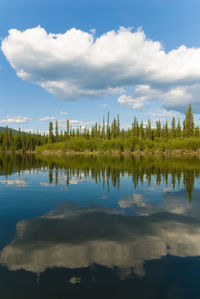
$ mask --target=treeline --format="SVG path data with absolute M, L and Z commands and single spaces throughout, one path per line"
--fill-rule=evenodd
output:
M 189 105 L 185 113 L 185 117 L 182 126 L 179 119 L 177 121 L 174 116 L 169 124 L 167 120 L 161 124 L 160 120 L 156 121 L 156 128 L 152 127 L 151 121 L 150 119 L 145 127 L 143 120 L 139 123 L 135 116 L 131 127 L 126 130 L 120 127 L 120 122 L 119 115 L 110 123 L 109 112 L 105 123 L 104 117 L 102 124 L 95 123 L 95 125 L 90 128 L 84 127 L 83 129 L 81 126 L 75 129 L 70 126 L 70 121 L 66 120 L 66 127 L 65 131 L 59 130 L 58 121 L 55 122 L 55 127 L 51 121 L 49 124 L 49 133 L 46 135 L 26 133 L 22 132 L 19 130 L 17 135 L 13 136 L 11 129 L 6 128 L 4 133 L 0 133 L 0 147 L 4 150 L 12 149 L 11 150 L 33 151 L 37 148 L 38 151 L 46 149 L 54 150 L 73 151 L 103 151 L 116 150 L 121 152 L 126 151 L 130 151 L 132 152 L 136 150 L 142 151 L 157 148 L 163 151 L 167 149 L 189 149 L 196 150 L 200 148 L 200 128 L 194 124 L 194 119 L 191 105 Z
M 161 151 L 163 152 L 167 150 L 191 150 L 195 151 L 200 149 L 200 128 L 194 124 L 194 118 L 191 105 L 189 105 L 185 112 L 185 119 L 181 125 L 179 118 L 177 121 L 174 116 L 169 124 L 167 120 L 162 125 L 160 120 L 156 121 L 156 126 L 154 129 L 151 124 L 151 120 L 150 119 L 145 127 L 143 120 L 140 124 L 135 116 L 131 127 L 126 130 L 120 127 L 120 123 L 119 116 L 113 119 L 112 123 L 110 125 L 109 112 L 106 123 L 104 119 L 102 124 L 94 123 L 96 124 L 90 128 L 92 129 L 78 127 L 76 130 L 70 127 L 70 122 L 67 120 L 66 127 L 66 131 L 59 133 L 58 122 L 55 123 L 55 130 L 51 121 L 49 127 L 48 143 L 42 147 L 38 147 L 36 151 L 50 150 L 55 151 L 59 150 L 68 152 L 71 151 L 88 151 L 92 152 L 98 151 L 102 152 L 111 151 L 125 152 L 144 151 Z
M 144 139 L 154 140 L 157 138 L 162 138 L 166 139 L 170 138 L 187 137 L 200 137 L 200 131 L 199 127 L 194 125 L 194 120 L 191 103 L 186 110 L 185 114 L 185 118 L 181 127 L 180 120 L 176 121 L 175 117 L 173 117 L 170 125 L 167 120 L 162 125 L 160 120 L 156 121 L 156 128 L 152 128 L 151 121 L 150 119 L 145 127 L 143 120 L 140 124 L 135 116 L 131 127 L 126 130 L 120 127 L 120 123 L 119 114 L 116 119 L 115 117 L 110 125 L 109 114 L 108 112 L 106 124 L 104 118 L 102 125 L 96 122 L 94 126 L 90 129 L 86 127 L 83 130 L 80 125 L 76 130 L 72 128 L 71 129 L 69 120 L 67 120 L 66 125 L 66 131 L 62 132 L 62 130 L 59 135 L 58 121 L 56 121 L 55 126 L 55 134 L 54 131 L 53 122 L 50 122 L 49 127 L 49 143 L 60 142 L 65 141 L 71 137 L 90 139 L 97 138 L 106 139 L 108 140 L 120 138 L 128 138 L 135 137 L 139 139 Z
M 4 131 L 5 132 L 0 132 L 0 148 L 3 150 L 13 150 L 15 151 L 19 150 L 26 151 L 34 151 L 36 147 L 36 146 L 40 146 L 46 144 L 48 141 L 48 136 L 44 135 L 38 134 L 27 133 L 23 132 L 19 129 L 17 134 L 13 134 L 11 128 L 10 130 L 7 126 Z

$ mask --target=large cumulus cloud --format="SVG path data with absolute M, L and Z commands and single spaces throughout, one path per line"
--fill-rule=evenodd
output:
M 148 39 L 142 30 L 134 31 L 122 27 L 117 31 L 110 31 L 96 38 L 93 33 L 86 32 L 73 28 L 62 34 L 47 33 L 44 28 L 39 27 L 28 29 L 22 32 L 16 29 L 11 29 L 8 36 L 2 42 L 2 51 L 11 65 L 16 71 L 18 76 L 23 79 L 37 84 L 56 96 L 65 100 L 72 100 L 80 98 L 97 98 L 115 94 L 119 96 L 118 102 L 136 109 L 140 109 L 152 100 L 158 100 L 166 109 L 182 110 L 187 103 L 193 103 L 196 109 L 200 109 L 198 95 L 200 91 L 200 49 L 183 46 L 166 53 L 160 42 Z M 133 89 L 132 94 L 125 93 L 131 88 Z

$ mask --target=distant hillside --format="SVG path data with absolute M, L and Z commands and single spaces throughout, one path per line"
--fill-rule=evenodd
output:
M 18 132 L 19 131 L 11 128 L 13 136 L 14 134 L 15 136 Z M 4 132 L 5 131 L 5 127 L 0 127 L 0 132 Z

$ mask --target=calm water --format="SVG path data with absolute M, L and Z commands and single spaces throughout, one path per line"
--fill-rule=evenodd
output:
M 5 155 L 0 157 L 0 299 L 27 299 L 94 298 L 171 298 L 200 298 L 200 160 L 193 158 L 162 158 L 84 157 L 54 157 Z

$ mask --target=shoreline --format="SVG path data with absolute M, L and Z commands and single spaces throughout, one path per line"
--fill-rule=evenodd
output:
M 114 151 L 68 151 L 68 152 L 60 150 L 47 150 L 37 151 L 39 150 L 33 151 L 22 151 L 20 150 L 16 151 L 10 150 L 4 151 L 6 150 L 0 150 L 1 155 L 2 154 L 18 154 L 22 155 L 24 154 L 31 155 L 31 154 L 35 155 L 39 155 L 39 154 L 47 156 L 50 155 L 61 155 L 72 156 L 70 155 L 76 156 L 80 155 L 91 156 L 104 156 L 102 155 L 109 156 L 160 156 L 176 156 L 174 157 L 181 156 L 195 156 L 200 157 L 200 149 L 196 151 L 184 150 L 177 150 L 157 151 L 136 151 L 132 152 L 126 151 L 128 152 Z

